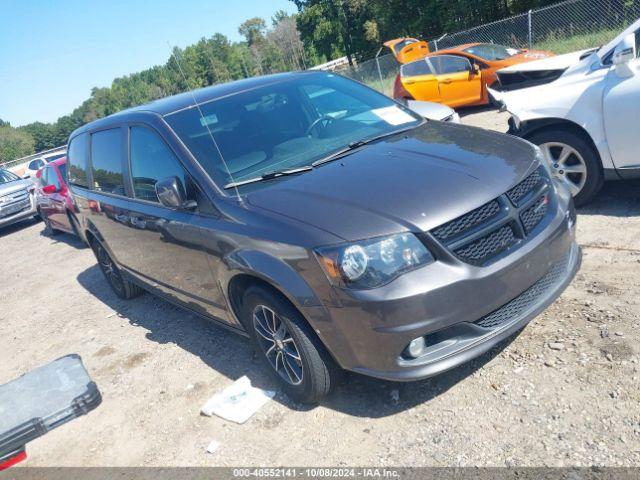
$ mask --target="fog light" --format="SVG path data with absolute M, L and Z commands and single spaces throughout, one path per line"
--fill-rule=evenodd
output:
M 420 356 L 423 352 L 425 348 L 425 341 L 424 337 L 419 337 L 411 341 L 407 349 L 407 352 L 411 357 L 416 358 Z

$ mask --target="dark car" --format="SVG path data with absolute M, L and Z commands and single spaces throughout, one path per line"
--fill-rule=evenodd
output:
M 314 401 L 331 390 L 341 369 L 392 380 L 414 380 L 432 376 L 474 358 L 523 327 L 563 291 L 579 267 L 581 255 L 574 238 L 575 213 L 570 194 L 551 179 L 536 147 L 521 139 L 454 124 L 425 120 L 392 100 L 360 84 L 329 72 L 304 72 L 249 79 L 174 96 L 107 117 L 80 128 L 69 137 L 69 184 L 80 215 L 81 234 L 92 247 L 111 288 L 122 298 L 132 298 L 145 289 L 252 338 L 265 363 L 289 395 L 301 401 Z
M 53 236 L 60 231 L 77 235 L 79 230 L 74 204 L 66 183 L 67 171 L 67 165 L 66 156 L 46 164 L 36 175 L 38 182 L 35 192 L 38 213 L 45 223 L 46 231 Z

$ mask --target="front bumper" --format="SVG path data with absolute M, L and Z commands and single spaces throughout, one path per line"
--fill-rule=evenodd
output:
M 367 291 L 339 290 L 339 306 L 327 306 L 307 312 L 314 327 L 336 360 L 343 368 L 370 376 L 391 380 L 405 381 L 426 378 L 450 369 L 477 357 L 522 328 L 560 295 L 575 276 L 581 262 L 581 252 L 575 241 L 575 215 L 568 192 L 560 192 L 558 207 L 542 231 L 508 256 L 489 266 L 477 267 L 460 262 L 439 262 L 403 275 L 387 286 Z M 426 336 L 428 348 L 418 359 L 408 359 L 402 354 L 410 341 L 419 336 Z
M 34 195 L 29 194 L 29 204 L 23 208 L 14 213 L 7 214 L 3 214 L 3 210 L 7 207 L 0 207 L 0 227 L 7 226 L 28 218 L 33 217 L 37 212 L 36 203 Z

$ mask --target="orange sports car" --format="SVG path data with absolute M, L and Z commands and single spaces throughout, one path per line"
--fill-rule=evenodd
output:
M 388 47 L 398 62 L 402 64 L 410 62 L 425 57 L 429 52 L 429 47 L 427 42 L 416 39 L 415 38 L 401 37 L 385 42 L 384 46 Z
M 400 72 L 396 79 L 394 87 L 394 98 L 400 100 L 417 100 L 438 102 L 453 107 L 488 104 L 490 99 L 487 89 L 497 81 L 496 71 L 505 67 L 553 56 L 551 52 L 520 50 L 496 44 L 475 43 L 462 45 L 428 54 L 427 56 L 401 65 Z

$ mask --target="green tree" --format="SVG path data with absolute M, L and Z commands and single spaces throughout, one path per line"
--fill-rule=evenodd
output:
M 10 126 L 7 122 L 3 122 L 0 126 L 0 162 L 5 162 L 26 156 L 34 153 L 34 140 L 27 132 Z
M 246 40 L 249 46 L 251 46 L 257 43 L 264 41 L 264 37 L 266 30 L 266 23 L 262 18 L 254 17 L 242 23 L 238 29 L 238 31 Z

